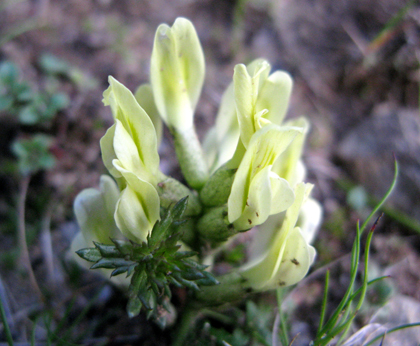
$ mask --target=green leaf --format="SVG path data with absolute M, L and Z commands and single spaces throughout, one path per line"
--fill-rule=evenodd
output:
M 111 239 L 115 246 L 122 255 L 130 255 L 132 252 L 133 243 L 132 242 L 118 239 Z
M 204 276 L 204 278 L 197 280 L 196 283 L 200 286 L 211 286 L 220 284 L 220 283 L 211 273 L 206 271 L 202 271 L 202 273 Z
M 101 258 L 100 260 L 91 267 L 91 269 L 103 268 L 110 269 L 117 268 L 123 266 L 129 266 L 134 264 L 134 262 L 125 260 L 126 259 L 120 258 Z
M 219 282 L 209 273 L 204 270 L 208 267 L 198 263 L 190 258 L 197 254 L 193 251 L 179 251 L 181 234 L 178 230 L 178 226 L 182 221 L 182 216 L 186 209 L 188 197 L 184 197 L 165 212 L 160 221 L 156 222 L 151 235 L 141 244 L 130 241 L 111 239 L 113 245 L 94 242 L 96 248 L 84 249 L 78 251 L 79 256 L 94 263 L 90 269 L 106 268 L 104 269 L 113 269 L 111 277 L 127 273 L 127 277 L 131 276 L 131 281 L 129 287 L 129 299 L 127 311 L 131 317 L 139 313 L 142 307 L 149 311 L 149 316 L 158 316 L 157 307 L 164 305 L 171 296 L 170 283 L 180 288 L 185 287 L 197 291 L 200 285 L 213 285 Z
M 189 196 L 185 196 L 174 205 L 176 206 L 173 207 L 171 212 L 174 220 L 178 220 L 181 218 L 185 211 L 187 207 Z
M 129 317 L 132 318 L 138 315 L 140 312 L 143 304 L 137 296 L 130 298 L 127 305 L 127 312 Z
M 180 221 L 181 218 L 187 207 L 188 201 L 188 195 L 179 201 L 170 209 L 166 213 L 158 223 L 156 223 L 150 236 L 148 240 L 148 244 L 150 248 L 155 248 L 161 241 L 165 240 L 170 240 L 170 235 L 166 233 L 174 223 L 174 221 Z M 175 243 L 179 240 L 176 238 Z
M 90 262 L 96 262 L 98 261 L 103 257 L 97 248 L 84 248 L 86 249 L 81 249 L 77 251 L 76 250 L 76 254 L 80 256 L 82 258 Z
M 200 271 L 196 269 L 192 268 L 186 268 L 182 273 L 182 277 L 187 280 L 197 280 L 205 278 L 205 275 Z
M 17 82 L 17 80 L 19 76 L 19 72 L 17 67 L 14 63 L 7 61 L 3 62 L 0 66 L 0 80 L 6 85 L 12 85 Z
M 51 54 L 43 54 L 39 60 L 39 64 L 42 70 L 47 73 L 54 74 L 67 74 L 69 70 L 69 65 L 64 61 Z
M 18 139 L 12 143 L 12 152 L 18 157 L 18 164 L 20 172 L 24 175 L 37 172 L 38 170 L 51 168 L 55 162 L 54 158 L 49 151 L 50 146 L 52 141 L 51 137 L 42 134 L 38 134 L 27 139 Z
M 129 267 L 130 268 L 134 266 L 123 266 L 116 268 L 113 272 L 112 270 L 111 277 L 113 276 L 116 276 L 124 273 L 128 271 Z M 129 276 L 128 274 L 127 277 Z
M 107 257 L 107 258 L 111 257 L 116 258 L 121 257 L 121 254 L 117 247 L 113 245 L 108 245 L 102 244 L 98 242 L 95 241 L 93 242 L 95 246 L 100 252 L 102 256 L 103 257 Z
M 13 104 L 13 98 L 7 95 L 0 95 L 0 111 L 8 110 Z
M 68 95 L 64 93 L 56 93 L 52 95 L 50 99 L 50 105 L 54 111 L 55 112 L 64 109 L 68 107 L 70 103 L 70 100 Z
M 27 125 L 34 125 L 38 123 L 41 119 L 37 109 L 33 105 L 29 105 L 21 109 L 21 110 L 18 115 L 19 120 L 22 124 Z
M 198 253 L 194 251 L 179 251 L 175 253 L 173 258 L 176 260 L 180 260 L 186 258 L 192 257 L 197 255 Z

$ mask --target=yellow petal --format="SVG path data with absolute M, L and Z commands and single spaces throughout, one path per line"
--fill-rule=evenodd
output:
M 293 82 L 289 74 L 282 71 L 276 71 L 266 79 L 259 93 L 256 105 L 256 110 L 259 111 L 265 109 L 269 111 L 266 116 L 267 120 L 275 124 L 280 125 L 285 117 L 288 108 Z
M 103 175 L 100 181 L 100 190 L 92 188 L 86 189 L 79 193 L 74 202 L 74 210 L 76 218 L 84 238 L 86 242 L 89 246 L 93 246 L 93 241 L 98 241 L 107 244 L 111 243 L 110 238 L 120 238 L 121 235 L 117 228 L 114 218 L 114 213 L 119 193 L 118 187 L 111 177 Z
M 115 220 L 118 227 L 123 234 L 128 238 L 138 242 L 146 241 L 147 236 L 151 231 L 154 225 L 159 218 L 160 204 L 160 200 L 157 192 L 153 185 L 148 182 L 141 180 L 138 176 L 131 172 L 124 169 L 116 159 L 113 163 L 127 181 L 127 186 L 122 192 L 117 204 L 115 214 Z
M 127 143 L 131 141 L 130 148 L 130 152 L 126 157 L 131 156 L 130 161 L 126 162 L 122 161 L 123 165 L 131 165 L 143 171 L 135 173 L 152 176 L 157 176 L 159 167 L 159 158 L 157 150 L 157 139 L 155 130 L 152 122 L 150 118 L 137 102 L 134 96 L 127 88 L 112 77 L 109 77 L 110 86 L 104 93 L 104 104 L 110 104 L 116 123 L 125 130 L 116 128 L 113 143 L 116 156 L 123 155 L 121 147 L 117 154 L 116 143 Z M 122 134 L 128 138 L 116 138 L 116 136 Z M 134 161 L 134 156 L 138 157 Z
M 161 119 L 157 108 L 155 103 L 152 89 L 150 84 L 141 84 L 137 89 L 134 94 L 135 97 L 140 106 L 143 108 L 150 118 L 154 126 L 156 132 L 157 140 L 157 145 L 159 145 L 161 141 L 163 128 Z
M 284 151 L 294 138 L 301 130 L 297 128 L 289 127 L 281 127 L 271 124 L 263 128 L 255 133 L 243 158 L 236 173 L 228 201 L 228 221 L 232 223 L 239 218 L 245 209 L 248 196 L 250 192 L 251 182 L 258 173 L 267 167 L 272 165 L 280 154 Z

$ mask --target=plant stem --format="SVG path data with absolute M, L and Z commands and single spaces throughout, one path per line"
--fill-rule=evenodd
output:
M 280 288 L 277 288 L 276 293 L 278 312 L 280 327 L 281 334 L 280 335 L 281 342 L 283 346 L 289 345 L 289 340 L 288 336 L 286 323 L 284 315 L 282 309 L 282 304 L 284 300 L 284 289 Z M 274 343 L 273 341 L 273 345 L 275 345 Z
M 193 127 L 181 132 L 174 128 L 170 129 L 174 139 L 175 150 L 182 172 L 189 186 L 197 190 L 200 190 L 208 179 L 208 170 L 206 162 L 205 162 L 201 146 Z
M 172 345 L 175 346 L 180 346 L 184 345 L 187 338 L 189 332 L 194 325 L 193 323 L 196 318 L 198 314 L 198 311 L 193 309 L 189 309 L 187 308 L 184 313 L 181 320 L 179 328 L 176 329 L 176 336 L 174 341 Z
M 317 333 L 318 334 L 320 333 L 323 327 L 325 318 L 327 303 L 329 286 L 330 270 L 328 269 L 326 273 L 325 281 L 324 294 L 322 304 L 321 313 L 318 330 Z
M 21 260 L 23 264 L 26 268 L 32 287 L 40 299 L 40 300 L 44 302 L 44 297 L 39 287 L 37 282 L 31 265 L 29 253 L 26 238 L 25 213 L 25 207 L 27 192 L 31 176 L 28 174 L 23 177 L 20 182 L 19 186 L 18 209 L 18 240 L 19 246 L 21 253 Z
M 6 314 L 4 309 L 2 300 L 0 298 L 0 309 L 1 319 L 3 323 L 3 327 L 5 332 L 7 341 L 9 346 L 13 346 L 14 344 L 12 336 L 7 319 Z
M 237 301 L 244 298 L 246 294 L 252 292 L 252 288 L 247 288 L 244 284 L 244 278 L 240 274 L 234 272 L 216 278 L 220 283 L 214 286 L 204 286 L 200 287 L 200 291 L 196 292 L 195 297 L 195 301 L 192 303 L 194 308 L 199 309 L 205 307 L 209 307 L 216 306 L 235 301 Z

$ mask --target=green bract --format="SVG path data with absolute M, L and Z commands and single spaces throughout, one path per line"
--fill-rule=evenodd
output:
M 155 38 L 151 61 L 151 70 L 150 74 L 154 97 L 157 107 L 164 121 L 169 127 L 173 127 L 181 132 L 193 126 L 193 114 L 200 95 L 204 79 L 205 71 L 204 55 L 196 32 L 194 27 L 190 21 L 184 18 L 177 18 L 172 27 L 162 24 L 158 27 Z
M 245 230 L 261 224 L 267 219 L 269 215 L 279 213 L 285 210 L 293 203 L 294 197 L 293 191 L 288 182 L 277 174 L 272 169 L 273 165 L 281 153 L 283 153 L 293 140 L 302 130 L 296 127 L 281 127 L 271 124 L 261 129 L 254 134 L 236 173 L 228 201 L 228 210 L 229 222 L 233 223 L 237 230 Z

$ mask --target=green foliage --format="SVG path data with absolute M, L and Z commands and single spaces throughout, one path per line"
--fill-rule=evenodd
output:
M 197 323 L 196 333 L 191 333 L 184 344 L 193 344 L 194 340 L 200 340 L 199 346 L 224 346 L 228 345 L 237 346 L 258 346 L 262 345 L 267 346 L 271 345 L 272 335 L 271 331 L 273 320 L 272 307 L 265 302 L 260 302 L 256 303 L 248 299 L 244 310 L 240 309 L 229 309 L 229 316 L 210 310 L 201 311 L 204 317 L 201 323 Z M 175 343 L 176 346 L 182 343 Z
M 46 53 L 41 56 L 38 61 L 38 64 L 42 71 L 46 74 L 53 77 L 62 77 L 71 81 L 79 90 L 84 91 L 91 90 L 97 87 L 98 81 L 94 78 L 76 67 L 72 66 L 65 61 L 60 59 L 54 55 Z
M 18 68 L 14 63 L 7 61 L 0 64 L 0 111 L 4 111 L 17 117 L 22 125 L 31 125 L 42 124 L 49 121 L 60 111 L 68 107 L 70 101 L 68 95 L 60 92 L 49 93 L 43 92 L 38 92 L 32 89 L 26 81 L 20 81 Z
M 182 236 L 179 228 L 185 221 L 182 216 L 187 206 L 188 198 L 187 196 L 166 211 L 161 220 L 156 223 L 146 242 L 139 244 L 129 241 L 112 239 L 113 245 L 106 245 L 95 242 L 95 248 L 82 249 L 76 252 L 82 258 L 91 262 L 95 262 L 91 269 L 103 268 L 112 269 L 111 277 L 125 273 L 127 277 L 131 276 L 131 281 L 128 292 L 129 298 L 127 308 L 129 316 L 136 316 L 140 311 L 142 307 L 149 311 L 149 316 L 157 314 L 157 309 L 159 305 L 165 306 L 167 299 L 171 297 L 170 285 L 198 290 L 200 285 L 214 285 L 218 283 L 210 273 L 204 270 L 208 267 L 198 263 L 191 258 L 197 254 L 192 251 L 180 251 L 179 242 Z
M 346 291 L 341 301 L 328 320 L 324 325 L 329 285 L 329 270 L 327 273 L 325 283 L 325 289 L 321 312 L 320 321 L 316 337 L 312 342 L 310 346 L 325 346 L 330 344 L 331 340 L 339 336 L 338 345 L 344 339 L 348 332 L 354 319 L 358 313 L 363 303 L 366 296 L 368 286 L 384 278 L 382 277 L 369 281 L 368 276 L 369 252 L 373 233 L 380 218 L 375 221 L 368 234 L 365 248 L 364 269 L 362 286 L 358 290 L 354 290 L 359 264 L 361 248 L 361 235 L 373 216 L 379 209 L 389 196 L 395 187 L 398 175 L 398 165 L 395 160 L 395 172 L 393 181 L 389 189 L 383 198 L 375 207 L 362 226 L 357 224 L 356 240 L 354 242 L 351 255 L 351 259 L 350 282 Z
M 24 175 L 35 173 L 39 170 L 46 169 L 51 169 L 55 163 L 55 158 L 49 151 L 52 141 L 52 137 L 41 134 L 37 134 L 32 137 L 27 139 L 19 139 L 12 143 L 12 150 L 18 159 L 18 167 L 21 174 Z

